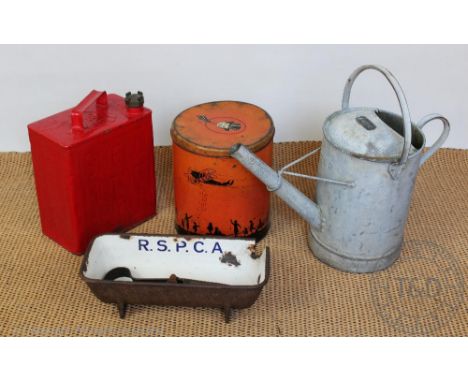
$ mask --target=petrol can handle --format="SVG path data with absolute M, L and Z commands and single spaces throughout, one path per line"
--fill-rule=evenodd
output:
M 389 169 L 392 176 L 396 176 L 400 171 L 395 171 L 395 165 L 404 166 L 408 158 L 411 144 L 412 134 L 411 118 L 406 98 L 401 86 L 398 81 L 389 70 L 381 66 L 375 65 L 365 65 L 358 68 L 351 74 L 346 83 L 343 94 L 342 103 L 342 109 L 348 109 L 351 89 L 356 78 L 365 70 L 372 69 L 377 71 L 384 75 L 392 87 L 397 96 L 404 123 L 404 143 L 401 156 L 398 162 L 394 164 L 393 163 Z
M 107 106 L 107 95 L 106 91 L 100 91 L 92 90 L 76 107 L 72 109 L 71 113 L 72 129 L 77 130 L 84 130 L 83 119 L 83 115 L 88 108 L 95 104 L 102 106 Z
M 434 144 L 423 154 L 420 160 L 420 166 L 422 166 L 426 160 L 430 158 L 442 145 L 448 137 L 450 130 L 450 123 L 446 118 L 439 114 L 430 114 L 423 117 L 417 124 L 418 128 L 421 129 L 427 124 L 432 121 L 437 119 L 443 122 L 443 130 L 441 134 Z

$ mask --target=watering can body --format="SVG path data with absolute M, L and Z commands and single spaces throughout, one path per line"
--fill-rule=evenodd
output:
M 336 268 L 352 272 L 370 272 L 384 269 L 393 263 L 399 256 L 403 240 L 403 232 L 408 213 L 413 188 L 421 157 L 421 149 L 409 156 L 405 166 L 396 179 L 389 174 L 388 163 L 368 160 L 350 155 L 336 147 L 324 137 L 322 145 L 318 173 L 319 177 L 349 181 L 350 186 L 346 187 L 327 182 L 318 181 L 316 191 L 317 204 L 320 206 L 322 223 L 320 227 L 310 226 L 309 245 L 315 256 L 324 262 Z
M 283 175 L 309 176 L 285 171 L 314 152 L 308 154 L 277 172 L 265 165 L 240 144 L 232 148 L 231 154 L 287 203 L 309 222 L 309 246 L 316 257 L 327 264 L 341 270 L 360 273 L 382 270 L 390 265 L 399 257 L 403 241 L 403 235 L 416 176 L 420 167 L 443 143 L 448 136 L 449 124 L 445 118 L 437 114 L 428 115 L 416 124 L 412 123 L 404 94 L 395 78 L 385 68 L 369 65 L 358 68 L 350 77 L 345 87 L 342 109 L 327 118 L 323 130 L 324 136 L 320 150 L 320 158 L 317 176 L 310 177 L 317 180 L 316 203 L 310 200 L 286 180 Z M 349 108 L 349 99 L 351 86 L 358 75 L 366 69 L 373 69 L 380 72 L 388 79 L 395 91 L 400 102 L 401 116 L 372 108 Z M 422 152 L 426 141 L 421 127 L 435 119 L 443 122 L 443 132 L 438 140 L 428 151 Z

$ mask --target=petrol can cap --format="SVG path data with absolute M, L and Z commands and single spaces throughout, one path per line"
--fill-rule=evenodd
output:
M 371 160 L 393 161 L 400 158 L 403 148 L 404 143 L 403 128 L 403 121 L 400 116 L 373 108 L 361 108 L 352 108 L 336 112 L 329 117 L 325 122 L 323 130 L 325 138 L 335 147 L 352 155 Z M 411 145 L 410 150 L 410 154 L 416 151 L 415 147 Z
M 255 105 L 248 103 L 236 101 L 219 101 L 197 105 L 182 112 L 174 119 L 171 130 L 171 135 L 174 143 L 188 151 L 209 156 L 220 157 L 228 157 L 231 146 L 237 143 L 242 143 L 254 152 L 261 149 L 271 142 L 274 134 L 274 127 L 272 119 L 266 111 Z
M 125 102 L 128 108 L 141 108 L 144 104 L 144 97 L 142 92 L 138 91 L 137 93 L 127 92 L 125 95 Z

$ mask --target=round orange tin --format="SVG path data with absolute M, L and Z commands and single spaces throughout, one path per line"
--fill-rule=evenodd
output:
M 272 166 L 272 159 L 274 128 L 273 121 L 266 111 L 252 104 L 235 101 L 222 101 L 202 104 L 189 108 L 178 115 L 173 122 L 171 130 L 173 152 L 174 182 L 176 213 L 176 228 L 179 233 L 188 234 L 214 235 L 240 237 L 254 237 L 258 240 L 265 236 L 269 228 L 269 193 L 262 183 L 233 158 L 229 154 L 230 147 L 238 142 L 245 145 L 267 164 Z

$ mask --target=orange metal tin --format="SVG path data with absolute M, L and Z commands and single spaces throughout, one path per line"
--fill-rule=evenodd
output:
M 234 101 L 221 101 L 197 105 L 182 112 L 175 118 L 171 130 L 173 145 L 174 182 L 176 213 L 176 230 L 184 234 L 219 235 L 239 237 L 254 237 L 260 240 L 269 230 L 269 193 L 261 182 L 228 154 L 232 144 L 243 143 L 267 164 L 272 165 L 274 126 L 271 117 L 262 109 L 252 104 Z

